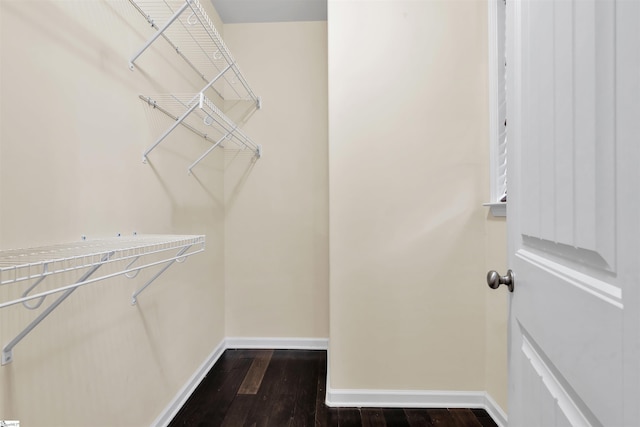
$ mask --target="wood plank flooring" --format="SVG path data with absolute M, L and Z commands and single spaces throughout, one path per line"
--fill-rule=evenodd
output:
M 326 351 L 288 350 L 226 350 L 170 424 L 170 427 L 184 426 L 275 427 L 422 427 L 430 426 L 449 427 L 498 427 L 485 411 L 480 409 L 445 409 L 329 408 L 324 404 L 326 376 Z

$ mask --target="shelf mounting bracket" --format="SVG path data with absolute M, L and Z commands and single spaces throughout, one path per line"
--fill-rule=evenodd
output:
M 182 262 L 180 260 L 181 256 L 187 252 L 191 247 L 190 245 L 183 248 L 178 252 L 174 258 L 167 262 L 167 264 L 161 269 L 149 280 L 141 288 L 134 292 L 131 303 L 133 305 L 137 305 L 137 296 L 141 293 L 154 281 L 176 262 Z
M 67 290 L 50 305 L 19 334 L 7 344 L 3 348 L 2 353 L 1 364 L 4 365 L 13 361 L 13 348 L 41 322 L 78 288 L 74 287 Z M 85 273 L 81 277 L 75 284 L 78 284 L 86 281 L 105 262 L 109 260 L 114 253 L 113 251 L 104 255 L 101 260 L 101 263 L 92 267 Z

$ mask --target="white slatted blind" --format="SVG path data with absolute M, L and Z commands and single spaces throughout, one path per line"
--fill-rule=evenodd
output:
M 505 45 L 504 30 L 500 39 L 502 48 L 502 52 L 498 59 L 502 62 L 498 63 L 499 74 L 498 83 L 498 127 L 497 154 L 498 160 L 497 165 L 496 200 L 492 201 L 505 201 L 507 190 L 507 132 L 506 127 L 507 123 L 506 112 L 506 66 Z M 499 0 L 498 3 L 504 3 Z
M 489 5 L 489 56 L 490 112 L 491 198 L 490 203 L 496 203 L 506 200 L 507 188 L 507 147 L 506 128 L 507 124 L 506 111 L 506 50 L 505 46 L 506 26 L 506 6 L 504 0 L 490 0 Z

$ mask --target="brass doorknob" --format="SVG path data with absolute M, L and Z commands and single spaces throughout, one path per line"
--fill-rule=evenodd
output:
M 515 278 L 513 273 L 510 268 L 505 276 L 500 276 L 496 271 L 492 270 L 487 273 L 487 283 L 489 287 L 493 289 L 497 289 L 501 285 L 506 285 L 511 293 L 514 291 L 514 284 Z

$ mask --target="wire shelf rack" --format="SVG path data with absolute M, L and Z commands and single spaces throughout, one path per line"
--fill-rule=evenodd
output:
M 198 0 L 128 0 L 146 20 L 156 32 L 131 58 L 129 64 L 133 70 L 135 62 L 150 45 L 159 37 L 164 38 L 176 52 L 205 82 L 209 83 L 220 74 L 224 74 L 212 87 L 224 100 L 251 100 L 259 105 L 259 97 L 254 93 L 226 45 L 203 7 Z
M 207 83 L 196 95 L 156 95 L 152 98 L 140 95 L 141 99 L 173 119 L 173 123 L 143 154 L 143 163 L 147 162 L 148 156 L 175 128 L 181 124 L 211 142 L 212 146 L 188 167 L 188 173 L 218 146 L 224 147 L 226 141 L 232 142 L 242 149 L 251 149 L 259 159 L 263 150 L 256 144 L 205 95 L 211 88 L 223 101 L 236 100 L 251 100 L 257 109 L 261 108 L 261 98 L 254 93 L 213 23 L 198 0 L 128 0 L 157 32 L 130 58 L 130 68 L 134 70 L 134 63 L 158 38 L 163 37 L 177 53 Z
M 106 263 L 111 263 L 143 256 L 182 248 L 186 246 L 201 246 L 204 250 L 205 236 L 147 235 L 137 235 L 130 237 L 119 237 L 97 240 L 85 240 L 72 243 L 33 248 L 0 251 L 0 286 L 23 281 L 36 279 L 54 274 L 82 269 L 105 263 L 102 259 L 106 254 L 113 253 Z M 8 304 L 0 304 L 1 309 Z
M 212 146 L 208 149 L 187 168 L 190 174 L 192 169 L 218 146 L 225 147 L 224 142 L 230 142 L 243 150 L 248 149 L 254 152 L 258 159 L 262 154 L 262 147 L 252 140 L 208 98 L 201 92 L 195 95 L 164 94 L 156 95 L 152 97 L 140 95 L 140 99 L 144 101 L 150 106 L 159 110 L 174 120 L 173 124 L 143 153 L 143 162 L 147 162 L 147 157 L 177 126 L 181 124 L 212 143 Z
M 13 347 L 19 342 L 79 287 L 121 275 L 131 279 L 135 278 L 140 270 L 156 266 L 163 266 L 158 272 L 133 294 L 131 304 L 136 304 L 138 295 L 174 263 L 183 261 L 189 256 L 205 251 L 205 235 L 134 235 L 136 236 L 90 240 L 32 248 L 0 251 L 0 286 L 16 286 L 22 283 L 26 288 L 20 297 L 0 301 L 0 309 L 19 304 L 30 310 L 38 309 L 49 295 L 61 294 L 48 306 L 19 334 L 2 349 L 2 365 L 11 362 L 13 358 Z M 81 275 L 77 281 L 41 292 L 34 290 L 49 276 L 75 272 Z M 101 275 L 96 273 L 99 268 L 109 264 L 113 265 L 112 269 Z

